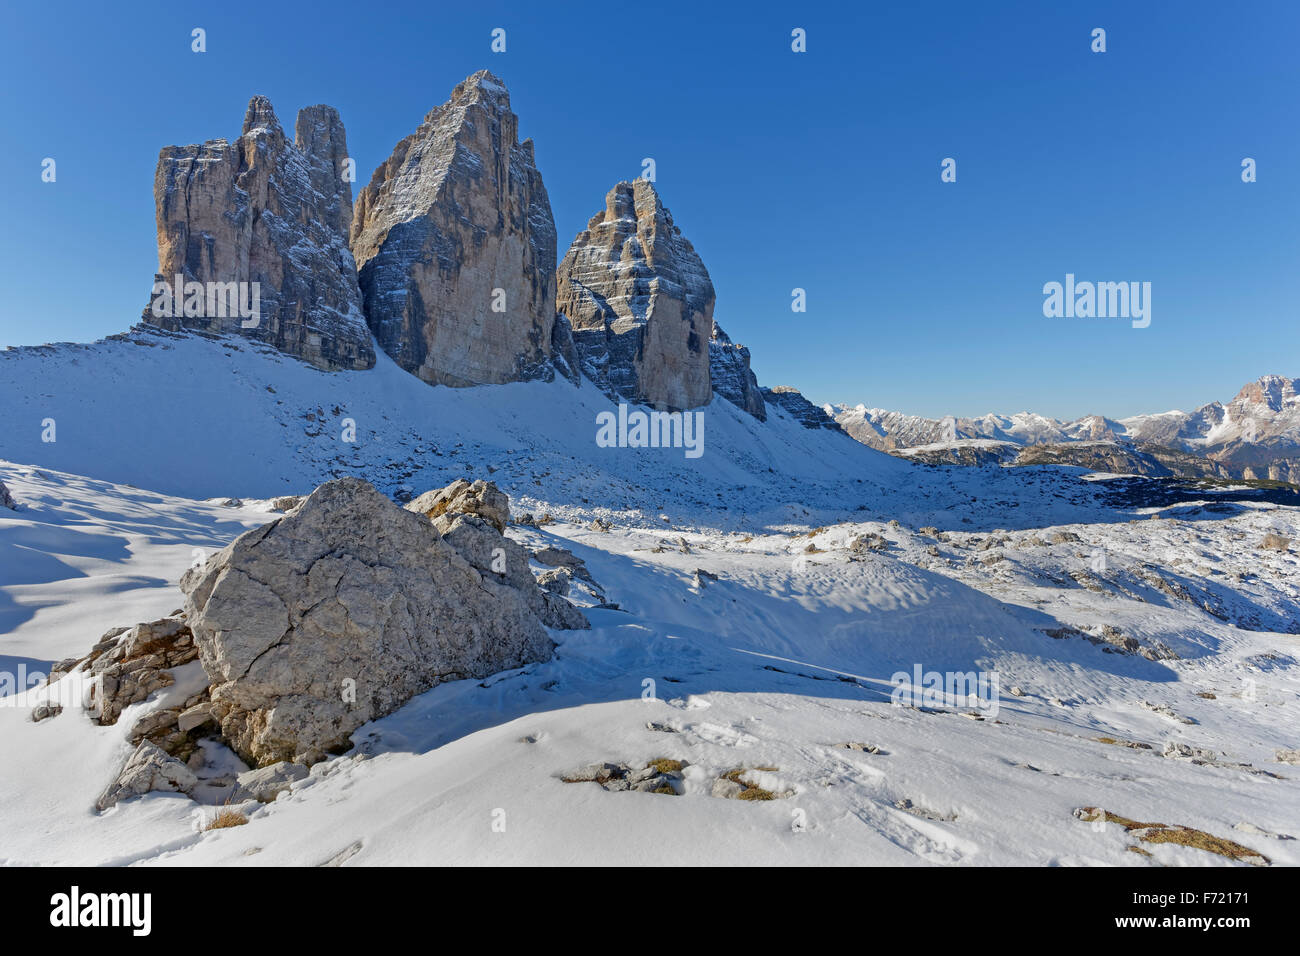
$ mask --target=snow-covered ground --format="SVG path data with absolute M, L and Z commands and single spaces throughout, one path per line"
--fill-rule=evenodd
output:
M 969 469 L 914 466 L 823 430 L 806 430 L 777 411 L 762 425 L 720 400 L 706 411 L 706 454 L 692 461 L 674 449 L 601 449 L 594 444 L 595 414 L 609 405 L 597 391 L 560 382 L 459 390 L 430 388 L 384 363 L 370 373 L 323 373 L 242 347 L 190 338 L 0 353 L 0 394 L 12 425 L 0 441 L 0 476 L 22 507 L 0 511 L 0 670 L 36 670 L 86 651 L 107 628 L 156 618 L 181 605 L 177 581 L 191 562 L 272 518 L 269 496 L 305 492 L 335 473 L 359 473 L 390 494 L 405 484 L 417 493 L 462 476 L 490 477 L 512 496 L 512 512 L 552 513 L 556 523 L 508 532 L 533 548 L 555 543 L 582 557 L 614 609 L 588 610 L 592 630 L 558 633 L 555 659 L 488 679 L 443 684 L 355 734 L 353 753 L 326 761 L 272 805 L 247 804 L 248 825 L 202 833 L 215 810 L 178 795 L 150 794 L 98 814 L 93 803 L 129 751 L 125 731 L 154 699 L 103 729 L 74 711 L 33 724 L 27 706 L 0 706 L 0 862 L 105 864 L 721 863 L 1230 865 L 1225 857 L 1177 843 L 1140 843 L 1119 824 L 1081 821 L 1073 811 L 1092 806 L 1131 820 L 1189 826 L 1245 846 L 1280 865 L 1300 862 L 1300 768 L 1274 759 L 1278 749 L 1300 747 L 1300 557 L 1257 547 L 1267 531 L 1300 539 L 1300 511 L 1261 503 L 1186 503 L 1156 512 L 1109 506 L 1103 486 L 1069 469 Z M 687 762 L 681 796 L 614 791 L 560 778 L 596 761 L 640 764 L 660 756 Z M 896 706 L 894 674 L 996 674 L 998 694 Z M 776 799 L 744 802 L 709 795 L 718 776 L 737 769 Z M 347 417 L 357 421 L 357 443 L 338 440 Z M 39 441 L 45 418 L 56 419 L 57 442 Z M 851 546 L 871 534 L 878 550 Z

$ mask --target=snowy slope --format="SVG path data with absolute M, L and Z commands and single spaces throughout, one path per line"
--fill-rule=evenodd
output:
M 672 521 L 701 510 L 721 525 L 752 527 L 781 522 L 841 520 L 859 512 L 942 526 L 961 521 L 985 524 L 990 500 L 1017 500 L 1020 510 L 1002 518 L 1011 525 L 1098 515 L 1094 490 L 1057 472 L 967 476 L 936 474 L 864 447 L 839 432 L 805 429 L 775 405 L 762 423 L 719 398 L 704 410 L 704 454 L 689 460 L 682 449 L 601 448 L 596 445 L 596 415 L 612 408 L 607 398 L 586 381 L 581 389 L 563 380 L 458 389 L 427 386 L 380 354 L 373 371 L 326 373 L 247 341 L 138 333 L 132 339 L 0 351 L 0 401 L 11 425 L 0 434 L 0 458 L 192 497 L 257 497 L 305 493 L 333 476 L 360 475 L 388 494 L 440 487 L 463 475 L 490 476 L 526 511 L 543 498 L 558 509 L 595 507 L 601 513 L 655 521 L 666 508 Z M 355 423 L 355 442 L 342 441 L 348 419 Z M 54 421 L 55 442 L 42 441 L 48 419 Z
M 0 474 L 21 508 L 0 511 L 0 671 L 37 670 L 87 650 L 107 628 L 155 618 L 181 605 L 177 580 L 191 563 L 273 517 L 268 496 L 305 492 L 333 474 L 358 473 L 386 491 L 423 491 L 462 476 L 493 478 L 511 495 L 513 512 L 552 513 L 555 524 L 508 532 L 531 547 L 557 543 L 581 556 L 617 610 L 591 610 L 592 631 L 558 633 L 555 659 L 485 680 L 444 684 L 354 734 L 354 752 L 325 762 L 271 806 L 246 805 L 247 826 L 202 833 L 214 810 L 176 795 L 151 794 L 97 814 L 93 802 L 129 752 L 124 730 L 165 692 L 103 729 L 73 710 L 35 724 L 27 716 L 41 691 L 0 697 L 1 863 L 317 864 L 556 863 L 1226 864 L 1228 860 L 1191 847 L 1135 844 L 1119 826 L 1083 823 L 1072 811 L 1095 805 L 1125 817 L 1197 827 L 1285 864 L 1299 864 L 1300 774 L 1274 754 L 1300 745 L 1300 556 L 1256 547 L 1267 532 L 1300 539 L 1300 511 L 1262 503 L 1190 502 L 1152 510 L 1110 504 L 1104 485 L 1068 468 L 958 469 L 920 466 L 876 452 L 828 429 L 806 430 L 776 408 L 764 425 L 722 400 L 706 409 L 705 454 L 596 447 L 594 415 L 610 406 L 598 392 L 561 381 L 459 390 L 428 387 L 381 358 L 373 372 L 327 374 L 241 343 L 151 336 L 0 354 L 0 393 L 13 425 L 0 438 Z M 686 759 L 683 795 L 616 793 L 559 778 L 586 764 Z M 948 697 L 922 708 L 892 706 L 895 672 L 996 673 L 999 693 L 982 701 Z M 777 799 L 747 803 L 710 796 L 717 776 L 740 767 Z M 879 534 L 879 551 L 852 551 L 851 540 Z M 343 418 L 355 419 L 358 442 L 341 442 Z M 44 418 L 55 419 L 57 441 L 40 442 Z
M 134 714 L 105 729 L 72 712 L 33 725 L 22 708 L 0 707 L 4 863 L 308 864 L 553 863 L 1225 864 L 1222 858 L 1184 846 L 1152 845 L 1142 857 L 1118 825 L 1094 827 L 1072 815 L 1079 806 L 1100 806 L 1125 817 L 1198 827 L 1286 864 L 1300 863 L 1295 840 L 1300 811 L 1300 771 L 1272 759 L 1276 748 L 1296 746 L 1300 559 L 1253 549 L 1263 532 L 1300 533 L 1294 509 L 1243 506 L 1228 513 L 1183 508 L 1178 518 L 1064 527 L 994 534 L 955 532 L 938 538 L 884 522 L 857 522 L 801 534 L 743 534 L 707 526 L 709 512 L 696 513 L 696 531 L 628 524 L 600 534 L 576 522 L 510 532 L 532 546 L 557 543 L 580 555 L 620 611 L 591 611 L 592 631 L 559 633 L 556 659 L 486 680 L 444 684 L 356 734 L 354 753 L 327 761 L 273 805 L 247 805 L 248 826 L 200 833 L 213 812 L 177 795 L 152 794 L 97 815 L 92 801 L 129 750 L 122 737 Z M 180 602 L 174 583 L 197 546 L 215 546 L 269 517 L 263 502 L 236 508 L 6 464 L 0 474 L 24 508 L 0 517 L 6 655 L 40 663 L 85 650 L 106 627 L 163 614 Z M 997 671 L 1001 692 L 996 712 L 954 699 L 922 709 L 890 705 L 891 675 L 919 664 L 927 670 Z M 603 760 L 638 762 L 664 756 L 689 761 L 683 796 L 610 792 L 558 779 L 579 766 Z M 1110 624 L 1148 645 L 1163 642 L 1181 656 L 1167 661 L 1110 653 L 1079 635 Z M 759 804 L 712 798 L 712 780 L 738 767 L 756 768 L 750 778 L 779 797 Z M 851 561 L 846 542 L 864 531 L 884 535 L 886 550 Z M 1170 742 L 1214 752 L 1212 764 L 1162 756 Z M 1150 569 L 1191 597 L 1154 587 Z M 873 745 L 877 753 L 842 748 L 845 742 Z M 1056 639 L 1045 631 L 1066 626 L 1079 630 Z M 719 577 L 696 585 L 697 567 Z

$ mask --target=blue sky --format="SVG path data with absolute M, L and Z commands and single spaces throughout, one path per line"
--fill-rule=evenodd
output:
M 1227 398 L 1264 373 L 1300 374 L 1300 4 L 1285 0 L 1239 5 L 1206 2 L 770 3 L 537 4 L 325 3 L 299 4 L 8 4 L 0 33 L 0 73 L 5 91 L 0 158 L 7 226 L 0 238 L 6 293 L 0 312 L 0 346 L 98 338 L 130 326 L 148 300 L 156 259 L 152 180 L 159 147 L 238 135 L 248 97 L 268 94 L 287 129 L 300 106 L 323 102 L 340 109 L 361 182 L 465 75 L 485 67 L 504 79 L 551 196 L 561 255 L 616 181 L 639 175 L 643 157 L 654 157 L 660 194 L 709 267 L 717 292 L 717 320 L 749 348 L 761 383 L 798 385 L 812 400 L 858 402 L 933 416 L 1031 410 L 1060 417 L 1157 411 Z M 1082 280 L 1151 282 L 1152 325 L 1139 330 L 1123 319 L 1044 318 L 1042 286 L 1069 273 Z M 190 52 L 190 30 L 207 30 L 207 53 Z M 957 159 L 957 183 L 939 181 L 944 157 Z M 507 29 L 507 52 L 490 52 L 492 28 Z M 807 53 L 790 51 L 792 28 L 807 30 Z M 1241 182 L 1242 158 L 1257 160 L 1258 182 Z M 807 290 L 807 312 L 791 312 L 791 289 Z M 1093 28 L 1107 30 L 1107 53 L 1090 51 Z M 57 182 L 41 182 L 43 158 L 57 159 Z

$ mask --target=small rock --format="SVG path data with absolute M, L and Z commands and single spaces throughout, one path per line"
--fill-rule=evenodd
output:
M 869 533 L 857 536 L 850 540 L 848 547 L 851 552 L 860 553 L 867 551 L 882 551 L 887 549 L 888 541 L 883 536 L 873 533 Z
M 38 722 L 58 715 L 62 713 L 63 707 L 57 704 L 40 704 L 32 711 L 31 718 L 33 722 Z
M 118 778 L 104 792 L 97 801 L 97 809 L 104 810 L 115 805 L 121 800 L 155 791 L 189 793 L 197 783 L 197 778 L 188 766 L 145 739 L 140 743 L 119 774 Z
M 537 582 L 540 587 L 551 593 L 564 597 L 569 594 L 572 571 L 566 567 L 557 567 L 545 572 L 538 577 Z
M 215 710 L 214 706 L 210 701 L 190 707 L 179 714 L 176 721 L 176 725 L 181 732 L 186 733 L 210 723 L 216 723 Z
M 730 799 L 737 799 L 745 789 L 741 784 L 724 777 L 715 780 L 712 786 L 711 792 L 711 796 L 719 798 Z
M 491 481 L 477 480 L 472 483 L 461 478 L 444 488 L 427 491 L 404 506 L 408 510 L 424 514 L 432 520 L 446 513 L 478 515 L 493 525 L 498 532 L 504 532 L 509 520 L 509 498 Z
M 697 568 L 694 572 L 693 585 L 697 590 L 704 587 L 706 583 L 717 582 L 719 579 L 717 575 L 702 569 Z
M 551 567 L 567 567 L 573 569 L 584 567 L 584 561 L 567 550 L 548 546 L 533 552 L 532 557 L 541 564 Z
M 273 802 L 279 794 L 289 789 L 292 784 L 309 776 L 310 770 L 304 765 L 282 761 L 269 766 L 245 772 L 238 775 L 238 785 L 233 802 L 239 802 L 245 800 L 256 800 L 263 803 Z
M 1260 549 L 1271 550 L 1281 552 L 1288 552 L 1291 543 L 1291 539 L 1271 532 L 1266 534 L 1258 547 Z
M 847 742 L 836 746 L 843 749 L 873 754 L 882 754 L 881 748 L 875 745 L 870 745 L 858 742 Z

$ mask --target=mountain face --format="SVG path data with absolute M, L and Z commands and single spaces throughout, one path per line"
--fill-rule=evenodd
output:
M 240 137 L 232 144 L 220 138 L 197 145 L 164 147 L 160 153 L 154 182 L 159 270 L 151 302 L 142 315 L 145 322 L 174 331 L 184 329 L 248 336 L 326 370 L 371 368 L 376 360 L 362 310 L 355 265 L 346 241 L 351 220 L 351 186 L 342 173 L 347 150 L 345 131 L 336 111 L 328 106 L 309 106 L 298 113 L 294 142 L 288 141 L 267 97 L 250 100 Z M 186 288 L 176 289 L 177 275 Z
M 715 320 L 709 347 L 709 369 L 713 392 L 748 412 L 760 421 L 766 421 L 766 409 L 763 395 L 756 378 L 750 367 L 750 354 L 748 349 L 732 342 Z
M 708 404 L 712 397 L 709 344 L 713 334 L 714 289 L 703 263 L 663 205 L 651 182 L 639 179 L 635 183 L 621 182 L 608 192 L 604 207 L 575 239 L 559 266 L 556 305 L 570 321 L 582 371 L 612 397 L 670 410 L 683 410 Z
M 548 197 L 535 161 L 532 141 L 517 142 L 518 123 L 502 81 L 481 70 L 455 87 L 449 101 L 429 112 L 415 133 L 403 139 L 358 196 L 351 228 L 351 248 L 357 262 L 366 318 L 381 347 L 401 366 L 427 382 L 460 387 L 552 377 L 551 357 L 555 318 L 556 233 Z
M 1191 413 L 1173 412 L 1124 419 L 1124 424 L 1134 440 L 1159 444 L 1202 455 L 1221 465 L 1235 477 L 1266 478 L 1295 482 L 1300 481 L 1300 379 L 1269 375 L 1244 386 L 1228 404 L 1214 402 L 1200 407 Z
M 1230 403 L 1213 402 L 1190 412 L 1174 411 L 1115 420 L 1093 415 L 1066 422 L 1027 413 L 1008 416 L 931 419 L 868 407 L 826 406 L 826 410 L 852 437 L 873 448 L 936 464 L 1065 464 L 1131 474 L 1280 480 L 1300 484 L 1300 380 L 1270 375 L 1244 386 Z
M 795 388 L 790 386 L 777 386 L 762 389 L 762 394 L 766 401 L 779 406 L 807 429 L 820 429 L 843 430 L 827 410 L 813 404 Z
M 518 123 L 503 82 L 481 70 L 456 86 L 447 102 L 429 112 L 415 132 L 401 140 L 352 205 L 345 132 L 332 107 L 308 107 L 298 114 L 295 142 L 288 142 L 265 97 L 251 100 L 240 139 L 162 150 L 155 182 L 160 273 L 144 321 L 171 331 L 230 332 L 257 339 L 324 370 L 369 369 L 375 364 L 374 341 L 402 368 L 428 383 L 458 387 L 553 378 L 556 371 L 578 385 L 584 371 L 609 397 L 675 411 L 700 407 L 718 394 L 761 421 L 767 420 L 763 394 L 750 367 L 750 354 L 713 322 L 715 291 L 704 264 L 648 181 L 617 184 L 556 269 L 556 234 L 548 196 L 536 165 L 532 141 L 517 142 Z M 182 288 L 159 298 L 178 278 Z

